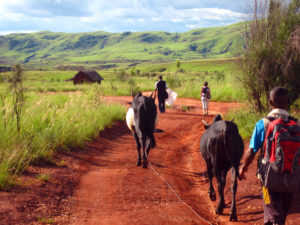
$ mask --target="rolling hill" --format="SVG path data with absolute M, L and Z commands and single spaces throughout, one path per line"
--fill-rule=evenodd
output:
M 196 29 L 183 33 L 173 33 L 156 31 L 154 32 L 134 32 L 110 33 L 99 31 L 95 32 L 77 33 L 60 33 L 45 31 L 26 34 L 22 33 L 0 36 L 0 64 L 8 65 L 20 63 L 26 67 L 43 68 L 68 68 L 81 65 L 99 68 L 110 68 L 122 63 L 135 63 L 148 61 L 161 62 L 173 61 L 177 59 L 184 60 L 188 60 L 206 58 L 224 58 L 236 56 L 241 54 L 245 46 L 245 42 L 242 36 L 243 22 L 231 25 L 222 27 Z

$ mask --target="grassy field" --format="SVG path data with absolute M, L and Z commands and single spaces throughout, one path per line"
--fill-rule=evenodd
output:
M 101 70 L 97 72 L 105 79 L 98 88 L 102 95 L 130 95 L 131 91 L 145 91 L 154 90 L 154 85 L 159 75 L 162 75 L 167 82 L 168 87 L 169 87 L 178 93 L 179 97 L 185 97 L 200 98 L 200 92 L 204 81 L 208 81 L 212 94 L 212 101 L 245 101 L 245 94 L 238 84 L 236 78 L 240 74 L 233 59 L 219 59 L 217 60 L 207 60 L 179 61 L 181 66 L 177 66 L 175 61 L 171 63 L 143 63 L 145 64 L 130 67 L 122 66 L 117 69 Z M 72 82 L 64 81 L 74 76 L 77 71 L 25 71 L 24 76 L 24 85 L 27 91 L 32 92 L 64 92 L 85 91 L 89 89 L 90 85 L 78 85 L 74 86 Z M 4 80 L 9 76 L 10 72 L 2 73 L 1 79 Z
M 15 177 L 22 173 L 25 168 L 33 162 L 37 163 L 46 160 L 50 160 L 57 147 L 66 149 L 83 146 L 85 142 L 96 136 L 100 130 L 109 125 L 115 120 L 124 120 L 126 108 L 118 104 L 108 105 L 101 101 L 101 95 L 130 95 L 131 91 L 149 91 L 154 90 L 154 84 L 160 74 L 167 82 L 168 87 L 177 92 L 179 97 L 200 98 L 201 87 L 204 81 L 208 81 L 212 94 L 212 101 L 223 101 L 246 102 L 246 95 L 237 80 L 239 73 L 234 59 L 216 59 L 211 60 L 176 61 L 167 63 L 144 63 L 129 67 L 125 64 L 115 69 L 106 69 L 98 71 L 104 79 L 101 84 L 86 84 L 74 86 L 72 82 L 64 81 L 76 75 L 77 71 L 24 71 L 25 104 L 21 115 L 21 131 L 17 132 L 11 95 L 9 89 L 9 79 L 11 72 L 0 73 L 0 82 L 0 131 L 3 135 L 0 141 L 0 189 L 5 190 L 10 188 L 15 182 Z M 249 138 L 251 134 L 256 121 L 263 116 L 252 111 L 248 107 L 242 110 L 229 112 L 227 119 L 235 119 L 243 138 Z M 300 117 L 300 100 L 292 106 L 291 112 L 293 116 Z

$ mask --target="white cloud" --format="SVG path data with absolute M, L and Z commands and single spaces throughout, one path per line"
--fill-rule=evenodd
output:
M 137 31 L 156 30 L 160 30 L 181 32 L 193 28 L 215 26 L 237 22 L 245 17 L 240 11 L 236 10 L 237 0 L 150 0 L 115 0 L 111 1 L 103 0 L 0 0 L 0 32 L 4 32 L 8 30 L 44 30 L 68 32 L 82 32 L 100 30 L 111 32 L 118 32 L 126 30 Z

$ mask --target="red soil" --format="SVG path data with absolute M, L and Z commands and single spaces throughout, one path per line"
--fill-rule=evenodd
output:
M 200 101 L 189 99 L 177 99 L 175 107 L 167 109 L 165 114 L 159 114 L 159 122 L 157 128 L 164 132 L 154 133 L 158 145 L 150 151 L 149 158 L 151 163 L 148 169 L 143 169 L 135 165 L 137 156 L 134 140 L 124 122 L 115 123 L 112 127 L 104 130 L 95 140 L 88 142 L 83 150 L 57 155 L 53 164 L 41 167 L 33 166 L 29 168 L 20 181 L 24 184 L 15 188 L 10 192 L 0 192 L 0 224 L 39 224 L 38 218 L 52 218 L 55 224 L 106 224 L 136 224 L 140 225 L 149 224 L 237 224 L 263 224 L 263 213 L 260 195 L 260 186 L 255 176 L 256 162 L 251 165 L 247 174 L 247 180 L 238 181 L 237 206 L 238 222 L 233 223 L 228 221 L 231 200 L 230 183 L 230 172 L 228 176 L 225 193 L 226 207 L 222 216 L 218 216 L 213 212 L 217 202 L 211 202 L 207 194 L 208 184 L 205 174 L 205 164 L 199 152 L 199 142 L 204 129 L 201 120 L 211 121 L 216 112 L 225 113 L 230 109 L 240 107 L 235 103 L 210 103 L 210 116 L 203 117 Z M 300 224 L 300 196 L 296 195 L 294 203 L 286 224 Z M 124 103 L 130 101 L 131 97 L 105 97 L 105 101 L 116 101 Z M 36 173 L 47 173 L 51 174 L 49 181 L 42 182 L 35 179 Z M 189 112 L 182 111 L 182 106 L 189 106 Z M 62 160 L 67 163 L 65 167 L 58 166 Z

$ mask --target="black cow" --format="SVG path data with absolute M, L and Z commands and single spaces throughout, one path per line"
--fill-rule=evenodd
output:
M 224 189 L 226 182 L 226 176 L 229 169 L 231 169 L 231 186 L 232 198 L 231 211 L 229 221 L 237 221 L 235 198 L 235 196 L 237 189 L 237 177 L 239 177 L 239 172 L 238 168 L 244 151 L 244 146 L 243 141 L 239 133 L 238 128 L 234 122 L 222 120 L 222 116 L 218 115 L 214 119 L 212 124 L 208 125 L 204 120 L 206 132 L 202 136 L 200 142 L 200 150 L 203 157 L 206 163 L 208 176 L 209 180 L 209 196 L 212 201 L 216 201 L 216 196 L 215 191 L 212 184 L 213 172 L 216 177 L 218 185 L 219 201 L 216 210 L 216 214 L 222 214 L 225 206 L 224 193 Z
M 135 139 L 138 154 L 137 167 L 142 165 L 143 169 L 148 167 L 148 155 L 150 148 L 154 148 L 156 143 L 153 133 L 157 122 L 157 108 L 155 104 L 155 98 L 152 98 L 152 93 L 150 97 L 144 96 L 140 93 L 135 96 L 131 96 L 133 97 L 133 101 L 126 115 L 126 119 L 127 125 L 131 131 Z M 143 150 L 143 164 L 141 158 L 141 146 Z

